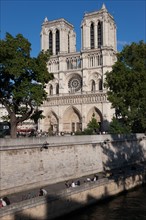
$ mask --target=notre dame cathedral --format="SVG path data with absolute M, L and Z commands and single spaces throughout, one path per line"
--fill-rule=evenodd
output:
M 85 13 L 81 25 L 81 52 L 76 52 L 76 34 L 73 25 L 64 19 L 53 20 L 49 21 L 46 17 L 42 25 L 41 36 L 41 50 L 49 50 L 51 55 L 49 62 L 47 63 L 48 71 L 54 73 L 54 79 L 47 84 L 46 89 L 48 97 L 41 108 L 45 117 L 45 118 L 40 121 L 39 130 L 46 131 L 50 130 L 56 134 L 62 132 L 67 133 L 84 130 L 94 114 L 94 116 L 97 120 L 99 122 L 101 131 L 107 131 L 109 123 L 112 119 L 115 111 L 111 108 L 111 104 L 107 99 L 107 91 L 104 87 L 105 76 L 106 72 L 112 70 L 112 66 L 116 60 L 117 47 L 116 36 L 116 25 L 113 16 L 109 14 L 104 4 L 100 10 L 89 13 Z

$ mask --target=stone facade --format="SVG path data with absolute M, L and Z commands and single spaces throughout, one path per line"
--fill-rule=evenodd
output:
M 112 66 L 116 60 L 117 45 L 116 38 L 116 26 L 113 17 L 108 12 L 104 4 L 99 11 L 89 13 L 85 13 L 81 25 L 82 40 L 81 38 L 82 47 L 80 52 L 76 52 L 76 36 L 73 25 L 68 22 L 64 19 L 49 21 L 46 17 L 42 25 L 41 38 L 41 49 L 45 51 L 49 49 L 51 56 L 49 62 L 47 63 L 48 71 L 54 73 L 54 79 L 47 84 L 46 89 L 48 96 L 48 100 L 44 102 L 43 106 L 40 108 L 44 111 L 45 119 L 40 120 L 39 129 L 45 131 L 49 129 L 55 133 L 66 132 L 64 133 L 80 131 L 87 127 L 88 123 L 91 119 L 94 112 L 95 117 L 99 123 L 102 131 L 107 131 L 109 123 L 113 117 L 114 111 L 111 107 L 111 103 L 107 99 L 107 92 L 104 87 L 105 73 L 112 70 Z

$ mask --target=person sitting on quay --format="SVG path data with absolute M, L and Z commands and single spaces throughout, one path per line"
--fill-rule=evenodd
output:
M 8 205 L 10 205 L 10 199 L 9 201 L 8 197 L 4 197 L 0 199 L 0 208 L 4 207 Z
M 72 182 L 70 185 L 69 181 L 65 181 L 65 185 L 67 188 L 72 187 L 80 186 L 80 180 L 77 180 L 77 182 L 72 181 Z
M 87 177 L 86 181 L 84 181 L 84 183 L 89 182 L 94 182 L 98 180 L 98 175 L 96 174 L 92 177 L 94 178 Z
M 91 178 L 88 177 L 86 180 L 87 180 L 87 182 L 91 182 Z M 85 181 L 86 182 L 86 181 Z
M 72 181 L 71 186 L 71 187 L 75 188 L 73 187 L 76 187 L 76 185 L 74 181 Z
M 93 182 L 94 180 L 94 182 L 98 180 L 98 176 L 95 174 L 92 180 Z
M 6 203 L 3 199 L 2 197 L 0 200 L 0 208 L 5 207 L 7 204 Z
M 47 195 L 47 191 L 45 189 L 41 188 L 40 187 L 39 196 L 46 196 Z
M 71 187 L 71 183 L 70 185 L 69 181 L 65 181 L 65 185 L 67 188 Z
M 80 180 L 76 180 L 78 181 L 74 184 L 77 186 L 80 186 Z
M 86 181 L 83 182 L 92 182 L 94 178 L 87 177 Z

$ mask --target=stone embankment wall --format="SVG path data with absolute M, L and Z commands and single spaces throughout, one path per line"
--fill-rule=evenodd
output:
M 0 174 L 1 187 L 0 192 L 1 196 L 37 187 L 71 179 L 75 179 L 79 177 L 103 171 L 103 168 L 110 169 L 126 165 L 128 164 L 146 160 L 146 136 L 143 134 L 136 134 L 138 135 L 122 136 L 101 135 L 87 136 L 69 136 L 57 137 L 35 138 L 19 138 L 15 140 L 9 139 L 0 139 L 0 161 L 1 165 Z
M 56 218 L 54 217 L 59 217 L 70 212 L 101 200 L 118 194 L 124 191 L 124 190 L 128 190 L 142 184 L 145 180 L 145 174 L 142 172 L 134 172 L 134 173 L 124 178 L 114 179 L 110 180 L 106 179 L 102 179 L 101 181 L 87 183 L 75 188 L 70 188 L 60 192 L 60 194 L 56 195 L 48 195 L 48 197 L 39 197 L 24 201 L 14 204 L 5 207 L 0 210 L 0 219 L 3 220 L 27 220 L 25 219 L 32 220 L 50 220 Z

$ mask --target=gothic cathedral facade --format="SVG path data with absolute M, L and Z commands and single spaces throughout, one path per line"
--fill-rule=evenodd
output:
M 39 130 L 46 131 L 50 130 L 54 133 L 58 133 L 62 132 L 67 133 L 85 130 L 94 113 L 94 117 L 99 121 L 101 131 L 107 131 L 109 123 L 112 119 L 115 111 L 111 108 L 111 104 L 107 98 L 107 91 L 104 87 L 105 76 L 106 72 L 112 70 L 112 66 L 116 60 L 117 47 L 116 36 L 116 25 L 113 16 L 110 15 L 103 3 L 102 9 L 89 13 L 85 13 L 81 25 L 81 52 L 76 52 L 76 34 L 73 25 L 64 19 L 49 21 L 46 17 L 42 25 L 41 36 L 41 49 L 45 51 L 49 49 L 51 56 L 49 62 L 47 63 L 48 71 L 53 73 L 54 79 L 47 84 L 46 89 L 49 98 L 44 103 L 41 108 L 45 117 L 45 118 L 40 121 Z

